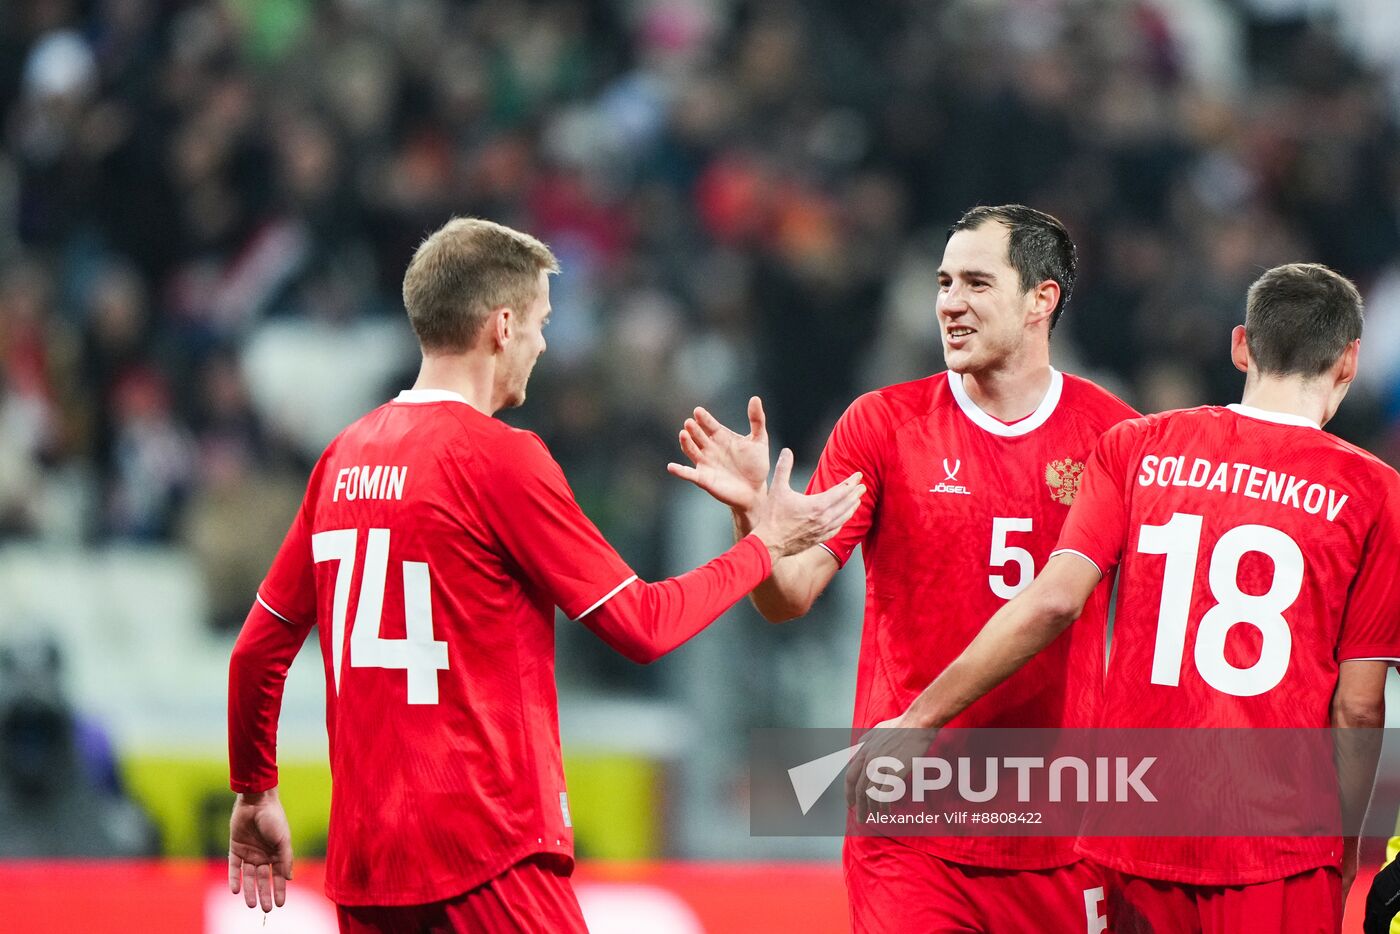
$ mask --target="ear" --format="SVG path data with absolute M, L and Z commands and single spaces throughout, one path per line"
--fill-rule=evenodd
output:
M 1350 384 L 1356 377 L 1358 366 L 1360 339 L 1358 338 L 1350 343 L 1340 357 L 1337 366 L 1336 380 L 1338 384 Z
M 1042 321 L 1048 321 L 1059 303 L 1061 292 L 1059 284 L 1053 280 L 1046 279 L 1040 283 L 1031 290 L 1031 307 L 1028 317 L 1028 323 L 1038 324 Z
M 1245 327 L 1241 325 L 1233 327 L 1231 343 L 1231 359 L 1237 369 L 1242 372 L 1249 373 L 1251 362 Z
M 491 311 L 490 327 L 495 350 L 502 350 L 508 345 L 514 334 L 517 326 L 513 310 L 510 306 L 499 306 Z

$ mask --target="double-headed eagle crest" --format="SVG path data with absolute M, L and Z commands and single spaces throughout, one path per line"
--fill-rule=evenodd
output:
M 1068 459 L 1050 461 L 1046 468 L 1045 479 L 1053 500 L 1067 506 L 1072 505 L 1078 491 L 1080 478 L 1084 468 L 1084 463 Z

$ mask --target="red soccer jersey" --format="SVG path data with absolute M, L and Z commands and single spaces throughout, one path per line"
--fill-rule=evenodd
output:
M 572 833 L 561 762 L 554 669 L 554 606 L 578 619 L 636 578 L 578 507 L 563 475 L 538 437 L 489 418 L 450 393 L 417 390 L 375 410 L 348 428 L 327 449 L 312 475 L 304 503 L 259 593 L 259 601 L 292 626 L 307 630 L 317 621 L 327 670 L 327 715 L 333 783 L 326 891 L 337 904 L 424 904 L 456 895 L 491 878 L 534 851 L 572 855 Z
M 1041 405 L 1027 418 L 1008 425 L 986 414 L 969 398 L 959 376 L 950 372 L 868 393 L 856 400 L 835 426 L 808 489 L 825 490 L 858 469 L 868 490 L 854 516 L 826 546 L 841 564 L 862 544 L 867 584 L 865 618 L 858 668 L 854 727 L 861 730 L 898 715 L 966 648 L 984 623 L 1009 599 L 1024 588 L 1049 557 L 1076 492 L 1080 473 L 1101 433 L 1137 412 L 1090 381 L 1052 371 L 1051 385 Z M 1090 725 L 1101 685 L 1108 586 L 1098 591 L 1080 621 L 1023 669 L 954 719 L 949 727 L 1049 727 Z M 950 860 L 992 868 L 1033 869 L 1069 864 L 1077 858 L 1069 839 L 914 837 L 904 841 Z
M 1375 457 L 1318 429 L 1305 419 L 1238 405 L 1168 412 L 1123 424 L 1105 434 L 1082 478 L 1079 496 L 1057 548 L 1078 553 L 1109 574 L 1118 567 L 1118 597 L 1101 724 L 1107 727 L 1328 727 L 1340 660 L 1400 658 L 1400 575 L 1395 574 L 1395 556 L 1400 549 L 1400 476 Z M 1191 884 L 1240 885 L 1277 879 L 1338 861 L 1335 838 L 1084 838 L 1079 849 L 1102 863 L 1131 874 Z

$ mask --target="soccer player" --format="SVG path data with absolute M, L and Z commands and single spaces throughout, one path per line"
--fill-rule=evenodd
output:
M 282 905 L 292 869 L 288 825 L 277 795 L 276 728 L 286 670 L 314 624 L 325 662 L 333 795 L 326 874 L 326 893 L 337 905 L 341 931 L 584 931 L 584 923 L 569 881 L 573 841 L 561 762 L 554 677 L 554 611 L 560 607 L 630 659 L 645 663 L 690 639 L 768 575 L 772 562 L 830 536 L 854 512 L 863 489 L 855 476 L 814 497 L 788 488 L 791 452 L 782 452 L 758 526 L 735 547 L 697 570 L 659 583 L 642 583 L 579 509 L 558 465 L 536 435 L 508 427 L 491 415 L 523 401 L 550 311 L 548 277 L 558 266 L 547 247 L 527 235 L 484 220 L 455 218 L 420 245 L 404 277 L 404 302 L 424 355 L 416 386 L 357 421 L 331 443 L 313 471 L 303 503 L 240 632 L 230 665 L 229 732 L 232 789 L 239 793 L 231 817 L 229 881 L 250 907 Z
M 1076 275 L 1076 248 L 1060 221 L 1022 205 L 971 208 L 951 229 L 939 271 L 937 314 L 948 371 L 863 395 L 838 420 L 808 488 L 822 491 L 857 469 L 869 490 L 856 514 L 834 538 L 779 562 L 752 599 L 765 618 L 777 622 L 804 615 L 858 545 L 863 545 L 868 597 L 857 676 L 854 726 L 861 731 L 900 716 L 921 689 L 967 646 L 986 617 L 1027 586 L 1047 560 L 1076 493 L 1081 470 L 1101 433 L 1137 412 L 1091 382 L 1055 371 L 1049 363 L 1049 337 L 1069 298 Z M 853 925 L 857 932 L 1079 930 L 1098 920 L 1100 883 L 1073 852 L 1073 839 L 850 836 L 843 857 Z M 1107 587 L 1074 627 L 1016 677 L 962 714 L 954 725 L 966 727 L 1088 727 L 1101 686 Z M 695 483 L 734 509 L 737 534 L 747 533 L 757 520 L 768 455 L 763 409 L 756 398 L 749 403 L 750 434 L 741 438 L 700 408 L 680 433 L 681 447 L 696 466 L 669 465 L 672 473 Z
M 1269 269 L 1249 289 L 1245 323 L 1232 333 L 1232 361 L 1247 374 L 1242 404 L 1175 411 L 1126 422 L 1105 433 L 1087 469 L 1054 555 L 1031 587 L 994 616 L 962 656 L 921 693 L 896 725 L 931 729 L 953 722 L 1056 639 L 1115 567 L 1119 588 L 1113 647 L 1099 722 L 1105 727 L 1382 727 L 1384 720 L 1384 682 L 1388 666 L 1400 657 L 1400 579 L 1394 561 L 1400 550 L 1400 475 L 1371 455 L 1320 430 L 1339 407 L 1356 372 L 1362 322 L 1362 299 L 1351 282 L 1321 265 L 1297 264 Z M 1261 932 L 1338 930 L 1345 889 L 1355 871 L 1356 841 L 1326 837 L 1154 838 L 1082 838 L 1077 849 L 1108 869 L 1111 914 L 1118 934 L 1146 931 Z M 1375 757 L 1342 781 L 1342 808 L 1353 828 L 1370 795 Z

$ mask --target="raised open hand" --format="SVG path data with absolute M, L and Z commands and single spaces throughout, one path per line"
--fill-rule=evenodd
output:
M 693 418 L 687 419 L 679 435 L 680 447 L 694 466 L 669 463 L 666 469 L 673 475 L 693 483 L 721 502 L 738 511 L 749 512 L 757 508 L 763 496 L 769 468 L 769 446 L 765 417 L 761 400 L 755 395 L 748 403 L 749 435 L 740 435 L 725 426 L 703 407 L 696 407 Z
M 865 490 L 859 471 L 823 492 L 809 495 L 796 492 L 790 486 L 793 455 L 790 449 L 784 448 L 777 459 L 771 484 L 759 507 L 759 521 L 752 530 L 768 547 L 774 559 L 804 551 L 832 537 L 853 515 Z

